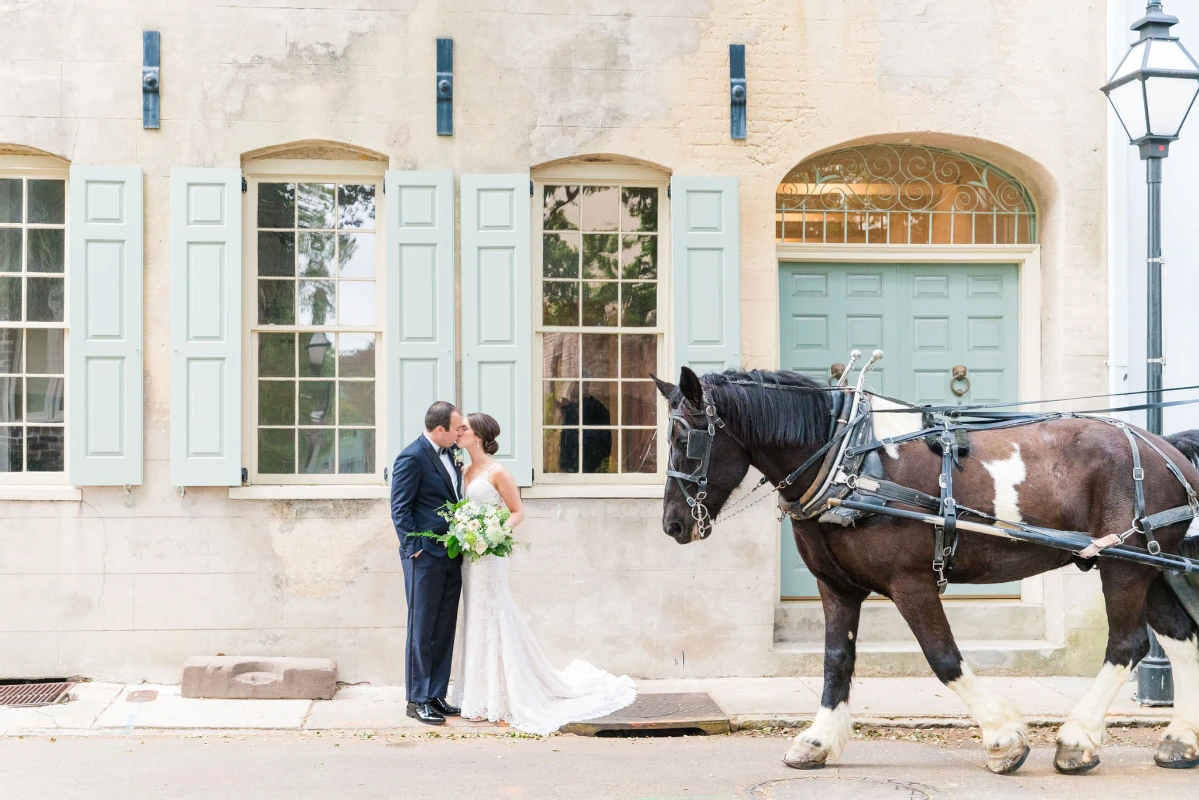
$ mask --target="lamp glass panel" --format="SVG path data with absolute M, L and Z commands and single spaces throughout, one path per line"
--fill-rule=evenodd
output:
M 1142 66 L 1146 43 L 1143 39 L 1135 43 L 1126 54 L 1124 59 L 1113 74 L 1110 81 L 1114 81 L 1129 74 L 1138 69 Z
M 1177 40 L 1154 40 L 1150 46 L 1149 54 L 1145 65 L 1147 69 L 1173 70 L 1195 72 L 1199 73 L 1199 69 Z
M 1126 130 L 1131 141 L 1146 136 L 1146 119 L 1144 107 L 1144 98 L 1141 82 L 1133 80 L 1114 89 L 1108 95 L 1110 101 Z
M 1169 136 L 1177 135 L 1195 97 L 1199 84 L 1196 80 L 1187 78 L 1152 77 L 1145 80 L 1146 94 L 1149 112 L 1150 132 L 1156 135 Z

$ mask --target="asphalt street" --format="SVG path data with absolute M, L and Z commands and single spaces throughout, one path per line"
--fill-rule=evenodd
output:
M 557 737 L 533 739 L 496 736 L 454 739 L 372 734 L 286 734 L 179 736 L 92 736 L 72 738 L 0 738 L 0 798 L 8 799 L 239 800 L 320 798 L 497 800 L 620 799 L 639 800 L 723 800 L 737 798 L 776 800 L 979 798 L 1129 799 L 1196 796 L 1199 770 L 1186 772 L 1157 769 L 1151 761 L 1154 732 L 1133 730 L 1103 749 L 1103 763 L 1088 776 L 1066 777 L 1053 772 L 1048 737 L 1041 735 L 1025 767 L 1014 777 L 993 776 L 984 770 L 981 751 L 972 733 L 877 731 L 851 742 L 840 765 L 815 772 L 797 772 L 780 763 L 787 739 L 771 734 L 649 739 Z

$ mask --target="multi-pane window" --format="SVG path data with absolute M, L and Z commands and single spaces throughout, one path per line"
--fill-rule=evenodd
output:
M 65 460 L 65 359 L 66 181 L 60 178 L 0 177 L 0 473 L 63 473 Z
M 376 391 L 378 328 L 376 213 L 377 182 L 277 182 L 256 183 L 257 308 L 253 333 L 256 356 L 256 438 L 254 442 L 257 475 L 286 481 L 286 476 L 375 476 L 380 394 Z
M 540 364 L 541 468 L 542 475 L 653 475 L 659 472 L 657 395 L 650 374 L 659 370 L 660 330 L 660 186 L 555 184 L 541 186 L 542 210 L 540 232 Z

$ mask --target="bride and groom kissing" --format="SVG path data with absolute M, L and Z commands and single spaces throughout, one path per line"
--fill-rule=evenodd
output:
M 635 698 L 635 685 L 629 676 L 615 676 L 577 659 L 562 670 L 556 669 L 542 650 L 508 590 L 508 557 L 486 555 L 476 561 L 449 556 L 445 546 L 433 538 L 411 535 L 420 532 L 446 533 L 449 523 L 437 513 L 447 504 L 467 499 L 484 506 L 502 505 L 512 513 L 508 523 L 515 528 L 525 517 L 517 485 L 510 472 L 492 457 L 498 450 L 500 427 L 495 419 L 481 412 L 463 416 L 453 404 L 438 400 L 426 411 L 423 432 L 396 457 L 392 474 L 391 515 L 399 540 L 408 610 L 405 673 L 408 716 L 428 725 L 444 724 L 447 716 L 461 715 L 473 721 L 502 722 L 529 733 L 547 734 L 567 723 L 600 717 L 630 705 Z M 460 663 L 451 665 L 461 596 L 463 603 L 463 644 Z M 452 665 L 454 697 L 448 698 Z

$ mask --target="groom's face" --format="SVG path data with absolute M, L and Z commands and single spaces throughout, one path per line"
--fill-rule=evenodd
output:
M 428 435 L 441 447 L 448 447 L 455 443 L 466 427 L 463 419 L 459 412 L 455 411 L 451 415 L 449 429 L 438 427 Z

